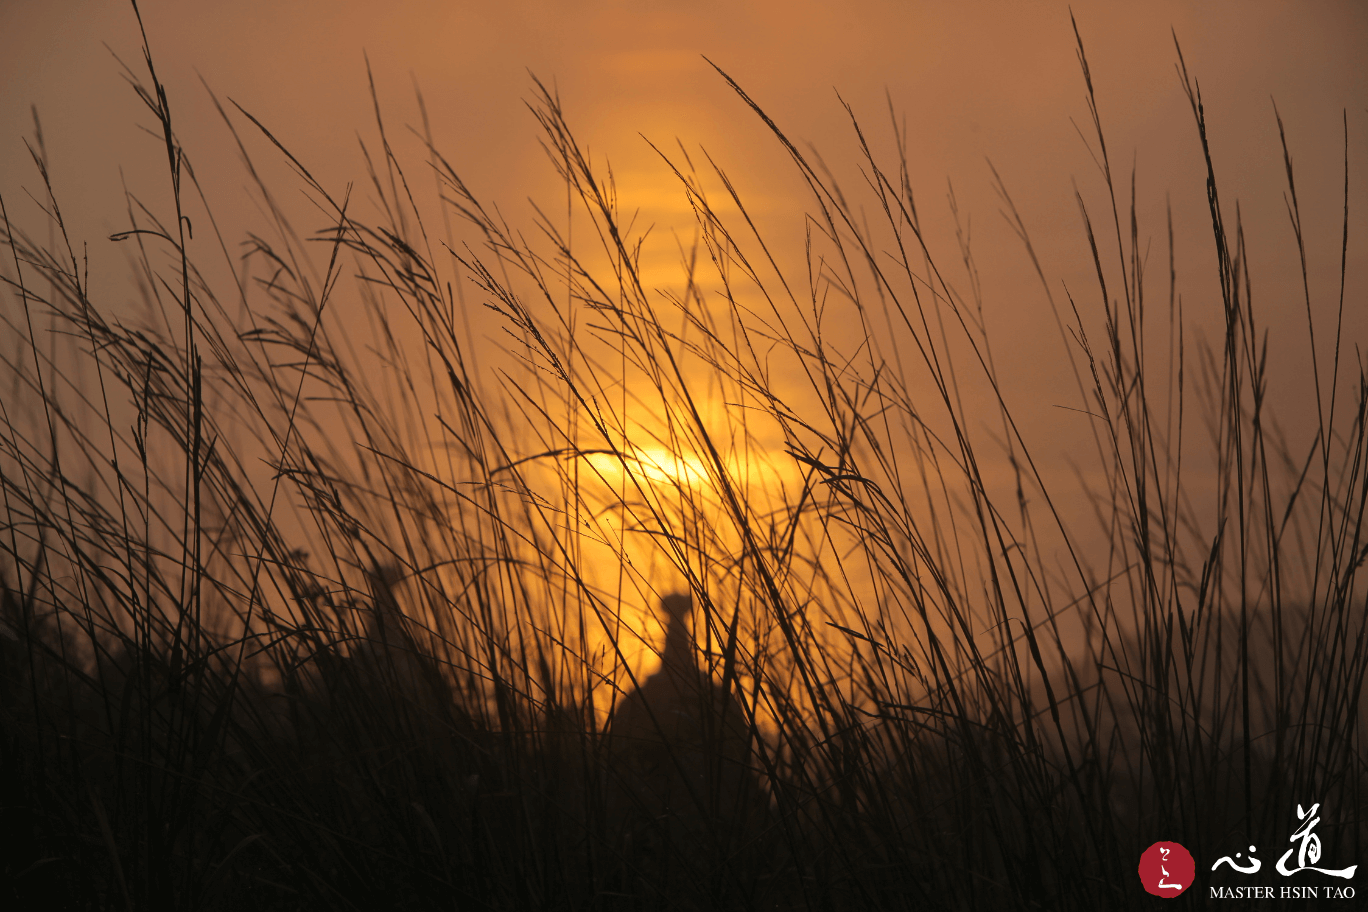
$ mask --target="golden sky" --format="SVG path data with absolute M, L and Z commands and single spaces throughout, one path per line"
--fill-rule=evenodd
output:
M 736 78 L 791 135 L 838 159 L 851 143 L 836 89 L 870 125 L 886 128 L 885 91 L 908 124 L 915 184 L 928 211 L 940 212 L 948 178 L 979 227 L 985 251 L 1005 228 L 995 211 L 984 158 L 995 162 L 1040 239 L 1078 240 L 1071 180 L 1087 189 L 1095 174 L 1072 124 L 1087 121 L 1067 3 L 1028 2 L 665 2 L 661 0 L 468 3 L 426 0 L 372 3 L 355 0 L 144 0 L 143 18 L 181 130 L 202 171 L 235 179 L 233 157 L 197 77 L 257 115 L 330 186 L 361 176 L 356 133 L 371 134 L 363 55 L 368 55 L 391 124 L 416 123 L 412 82 L 424 89 L 439 146 L 481 194 L 511 208 L 548 183 L 523 99 L 530 95 L 529 71 L 558 86 L 581 138 L 612 159 L 622 185 L 660 186 L 659 170 L 638 134 L 664 144 L 704 145 L 750 185 L 753 196 L 785 209 L 794 203 L 766 195 L 790 188 L 752 164 L 778 162 L 762 129 L 702 59 L 704 54 Z M 1194 133 L 1174 71 L 1173 29 L 1208 102 L 1218 163 L 1232 191 L 1246 200 L 1248 221 L 1274 221 L 1281 204 L 1281 169 L 1270 97 L 1284 114 L 1310 202 L 1333 205 L 1339 178 L 1341 110 L 1348 108 L 1353 138 L 1368 104 L 1368 9 L 1356 2 L 1104 2 L 1073 3 L 1092 64 L 1114 159 L 1138 164 L 1141 201 L 1192 190 Z M 104 44 L 136 67 L 140 50 L 130 7 L 120 0 L 10 0 L 0 5 L 0 189 L 9 201 L 30 179 L 20 138 L 30 133 L 30 104 L 42 114 L 59 188 L 75 209 L 102 212 L 118 228 L 120 167 L 133 176 L 150 155 L 135 125 L 148 123 Z
M 368 54 L 392 123 L 416 122 L 411 86 L 415 79 L 427 96 L 439 145 L 482 194 L 512 207 L 536 185 L 530 172 L 541 172 L 535 126 L 520 101 L 530 94 L 529 70 L 558 86 L 581 136 L 615 162 L 621 182 L 656 167 L 638 135 L 705 145 L 764 193 L 767 175 L 745 169 L 773 144 L 701 58 L 704 54 L 738 79 L 787 131 L 833 156 L 850 145 L 835 89 L 871 124 L 885 126 L 885 91 L 908 124 L 917 184 L 929 208 L 940 209 L 947 177 L 986 232 L 997 229 L 984 159 L 994 160 L 1038 231 L 1075 234 L 1070 179 L 1092 180 L 1086 153 L 1070 122 L 1087 118 L 1065 2 L 811 2 L 676 2 L 669 0 L 465 3 L 446 0 L 234 0 L 143 0 L 143 19 L 179 124 L 202 169 L 232 161 L 198 78 L 253 112 L 330 184 L 359 177 L 356 135 L 371 125 L 362 54 Z M 1213 115 L 1213 140 L 1227 179 L 1260 207 L 1262 191 L 1280 206 L 1279 159 L 1269 98 L 1279 102 L 1309 185 L 1321 172 L 1336 185 L 1341 109 L 1349 108 L 1351 129 L 1362 129 L 1368 91 L 1368 8 L 1356 2 L 1102 2 L 1072 4 L 1090 55 L 1115 159 L 1139 164 L 1142 197 L 1159 195 L 1193 173 L 1193 129 L 1177 82 L 1171 29 L 1176 31 Z M 147 150 L 134 125 L 148 122 L 103 44 L 136 66 L 140 51 L 131 9 L 121 0 L 7 0 L 0 7 L 0 188 L 9 200 L 28 179 L 20 138 L 30 132 L 29 105 L 39 106 L 60 189 L 89 207 L 118 207 L 118 168 L 135 169 Z
M 996 165 L 1025 220 L 1054 290 L 1090 288 L 1092 273 L 1074 194 L 1075 184 L 1096 211 L 1103 205 L 1100 178 L 1078 129 L 1092 138 L 1066 2 L 1004 2 L 568 0 L 469 3 L 446 0 L 143 0 L 142 15 L 178 128 L 232 240 L 255 217 L 236 154 L 199 80 L 254 113 L 331 189 L 365 180 L 357 135 L 374 145 L 364 59 L 368 56 L 388 124 L 412 162 L 422 162 L 421 149 L 401 128 L 419 122 L 412 85 L 424 92 L 437 145 L 482 198 L 497 202 L 514 224 L 527 224 L 529 197 L 554 203 L 558 192 L 524 101 L 532 95 L 531 72 L 558 88 L 580 140 L 612 162 L 624 203 L 663 233 L 689 230 L 684 199 L 644 140 L 709 150 L 780 239 L 798 240 L 808 199 L 772 139 L 702 57 L 729 72 L 793 139 L 816 145 L 847 187 L 859 187 L 849 124 L 835 92 L 854 108 L 881 150 L 891 148 L 887 98 L 906 125 L 913 187 L 943 267 L 957 261 L 945 193 L 952 182 L 978 258 L 991 334 L 1027 427 L 1038 430 L 1047 459 L 1067 455 L 1067 420 L 1061 342 L 1020 244 L 1000 215 L 987 160 Z M 1164 204 L 1173 201 L 1180 274 L 1197 309 L 1211 289 L 1211 243 L 1197 135 L 1175 71 L 1174 31 L 1203 92 L 1225 205 L 1240 203 L 1276 367 L 1296 377 L 1308 350 L 1273 102 L 1286 123 L 1306 223 L 1316 312 L 1331 313 L 1336 300 L 1343 182 L 1343 111 L 1348 110 L 1351 173 L 1350 341 L 1368 341 L 1363 252 L 1368 210 L 1368 6 L 1357 2 L 1129 2 L 1082 0 L 1071 5 L 1088 52 L 1114 167 L 1123 181 L 1135 166 L 1141 235 L 1152 243 L 1153 275 L 1166 268 Z M 13 218 L 33 220 L 36 210 L 20 189 L 38 185 L 21 140 L 32 133 L 31 104 L 40 111 L 58 196 L 78 238 L 89 241 L 92 272 L 123 277 L 125 254 L 105 238 L 124 226 L 122 184 L 154 202 L 166 195 L 157 142 L 139 131 L 153 120 L 123 81 L 106 44 L 128 64 L 140 69 L 140 43 L 131 9 L 121 0 L 5 0 L 0 3 L 0 191 Z

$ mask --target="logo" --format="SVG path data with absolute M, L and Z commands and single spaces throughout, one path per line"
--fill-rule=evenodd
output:
M 1318 814 L 1321 804 L 1315 803 L 1307 810 L 1299 804 L 1296 809 L 1298 824 L 1288 841 L 1294 844 L 1277 859 L 1274 870 L 1284 878 L 1310 871 L 1348 881 L 1356 874 L 1357 864 L 1335 869 L 1320 866 L 1323 848 L 1320 837 L 1312 831 L 1321 820 Z M 1312 898 L 1335 899 L 1355 899 L 1355 887 L 1312 883 L 1274 886 L 1267 885 L 1211 886 L 1209 899 L 1241 899 L 1258 898 L 1303 899 Z M 1214 873 L 1225 866 L 1229 871 L 1245 875 L 1257 874 L 1263 868 L 1263 861 L 1255 856 L 1257 848 L 1250 844 L 1248 858 L 1241 862 L 1242 852 L 1219 858 L 1210 868 Z
M 1296 805 L 1296 821 L 1286 842 L 1278 847 L 1276 860 L 1269 863 L 1258 857 L 1256 844 L 1247 844 L 1247 856 L 1243 850 L 1216 859 L 1202 879 L 1212 878 L 1213 882 L 1204 886 L 1210 900 L 1236 899 L 1308 899 L 1355 900 L 1356 890 L 1349 882 L 1357 872 L 1358 864 L 1343 865 L 1329 862 L 1320 836 L 1314 830 L 1322 822 L 1320 802 L 1309 806 Z M 1193 885 L 1196 879 L 1196 863 L 1185 847 L 1175 842 L 1161 841 L 1150 846 L 1140 857 L 1138 872 L 1143 887 L 1149 894 L 1166 898 L 1176 898 Z M 1316 875 L 1339 880 L 1341 884 L 1321 881 Z
M 1138 868 L 1139 877 L 1146 891 L 1153 895 L 1169 898 L 1178 896 L 1191 886 L 1195 879 L 1195 862 L 1190 853 L 1181 845 L 1175 842 L 1156 842 L 1142 854 Z

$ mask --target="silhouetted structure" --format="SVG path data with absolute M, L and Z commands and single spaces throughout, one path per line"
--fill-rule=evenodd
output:
M 753 855 L 767 815 L 768 799 L 752 767 L 752 729 L 733 695 L 697 665 L 689 621 L 692 605 L 690 596 L 675 594 L 661 600 L 667 628 L 661 668 L 618 702 L 610 722 L 609 735 L 614 764 L 610 786 L 610 821 L 618 827 L 625 859 L 642 881 L 677 894 L 682 891 L 707 906 L 740 886 L 727 875 L 728 863 Z M 743 864 L 753 873 L 753 856 Z

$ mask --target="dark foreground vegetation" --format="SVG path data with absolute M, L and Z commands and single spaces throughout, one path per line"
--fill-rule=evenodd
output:
M 267 222 L 235 258 L 211 221 L 150 54 L 127 74 L 161 128 L 171 204 L 131 206 L 127 233 L 147 318 L 133 319 L 125 300 L 96 301 L 36 145 L 50 222 L 27 232 L 2 210 L 5 345 L 0 420 L 0 901 L 6 908 L 229 909 L 1148 909 L 1135 872 L 1141 851 L 1160 838 L 1182 842 L 1196 857 L 1198 882 L 1175 906 L 1202 904 L 1210 885 L 1243 883 L 1210 864 L 1256 843 L 1267 875 L 1296 827 L 1295 806 L 1320 803 L 1323 868 L 1368 861 L 1363 730 L 1368 383 L 1336 326 L 1333 358 L 1314 364 L 1315 431 L 1308 439 L 1283 439 L 1268 408 L 1270 377 L 1238 220 L 1222 198 L 1195 79 L 1180 71 L 1193 106 L 1193 154 L 1206 156 L 1217 299 L 1182 300 L 1171 282 L 1149 285 L 1123 179 L 1114 184 L 1096 106 L 1093 139 L 1109 195 L 1085 213 L 1099 284 L 1060 303 L 1097 444 L 1086 491 L 1048 489 L 1015 427 L 974 304 L 955 293 L 921 233 L 903 156 L 879 157 L 851 117 L 868 182 L 853 199 L 733 85 L 786 150 L 811 199 L 807 251 L 770 250 L 720 168 L 661 151 L 697 215 L 698 237 L 673 295 L 643 285 L 638 244 L 609 179 L 579 149 L 555 96 L 539 84 L 532 108 L 578 210 L 574 235 L 548 218 L 521 232 L 480 201 L 435 148 L 420 179 L 402 167 L 383 128 L 370 150 L 370 202 L 322 186 L 247 113 L 223 102 L 225 128 L 240 145 L 288 162 L 323 222 L 302 241 L 263 179 L 255 185 Z M 643 783 L 605 720 L 635 684 L 640 606 L 655 607 L 642 547 L 689 583 L 700 661 L 739 707 L 750 742 L 745 811 L 699 800 L 666 819 L 634 799 Z M 526 370 L 481 371 L 465 312 L 490 305 Z M 416 198 L 433 173 L 462 242 L 424 222 Z M 669 474 L 642 463 L 645 450 L 692 455 L 697 472 Z M 1086 495 L 1097 523 L 1073 529 L 1055 504 Z M 1202 347 L 1184 312 L 1217 313 L 1222 335 Z M 1302 237 L 1290 159 L 1290 214 Z

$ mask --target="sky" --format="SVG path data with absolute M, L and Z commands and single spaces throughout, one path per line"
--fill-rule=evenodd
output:
M 626 208 L 638 208 L 659 237 L 690 230 L 686 203 L 648 143 L 708 150 L 779 238 L 799 242 L 802 213 L 812 206 L 775 142 L 711 66 L 730 74 L 788 135 L 819 150 L 846 187 L 859 185 L 846 102 L 881 150 L 891 149 L 890 104 L 907 132 L 910 175 L 934 243 L 951 266 L 957 257 L 947 197 L 951 186 L 972 238 L 1000 368 L 1047 463 L 1065 465 L 1082 429 L 1057 409 L 1069 398 L 1061 342 L 1022 246 L 1001 214 L 989 163 L 998 170 L 1027 226 L 1054 294 L 1092 281 L 1075 189 L 1095 208 L 1104 204 L 1070 14 L 1085 44 L 1114 167 L 1126 182 L 1134 168 L 1141 232 L 1157 263 L 1166 260 L 1165 206 L 1173 206 L 1180 274 L 1189 279 L 1195 314 L 1213 289 L 1204 170 L 1192 117 L 1175 70 L 1175 36 L 1202 91 L 1224 203 L 1240 205 L 1274 367 L 1292 379 L 1277 392 L 1290 412 L 1307 395 L 1305 309 L 1285 202 L 1286 181 L 1273 105 L 1285 123 L 1309 244 L 1313 311 L 1326 320 L 1337 303 L 1346 116 L 1351 176 L 1350 239 L 1367 234 L 1368 6 L 1355 2 L 1113 2 L 932 2 L 784 0 L 595 0 L 474 3 L 439 0 L 145 0 L 140 5 L 147 36 L 182 139 L 231 238 L 260 217 L 208 90 L 251 111 L 329 188 L 365 180 L 358 138 L 374 141 L 367 61 L 389 126 L 419 123 L 414 86 L 423 92 L 436 144 L 480 197 L 497 202 L 513 223 L 527 223 L 533 201 L 558 200 L 528 107 L 534 75 L 557 89 L 580 139 L 612 167 Z M 141 68 L 141 44 L 132 8 L 120 0 L 0 0 L 0 192 L 13 219 L 37 225 L 36 178 L 24 145 L 38 110 L 58 197 L 77 237 L 87 241 L 92 273 L 108 276 L 113 296 L 127 273 L 123 251 L 106 237 L 126 225 L 122 187 L 164 204 L 166 184 L 148 114 L 121 77 L 119 61 Z M 1365 244 L 1351 244 L 1348 339 L 1368 343 L 1368 320 L 1352 308 L 1365 294 Z M 421 162 L 416 139 L 395 142 Z
M 536 144 L 537 128 L 525 107 L 534 75 L 557 87 L 578 135 L 613 164 L 620 185 L 650 207 L 681 212 L 682 205 L 644 141 L 706 147 L 781 212 L 805 204 L 765 172 L 779 161 L 764 131 L 703 58 L 732 75 L 787 133 L 837 159 L 852 143 L 837 93 L 886 140 L 888 99 L 908 125 L 915 186 L 929 209 L 941 210 L 948 181 L 983 234 L 984 250 L 998 243 L 1006 227 L 997 215 L 986 160 L 995 163 L 1032 228 L 1045 240 L 1078 241 L 1073 182 L 1090 190 L 1097 175 L 1074 125 L 1086 126 L 1087 115 L 1067 4 L 1051 2 L 675 2 L 385 2 L 143 0 L 149 39 L 181 133 L 202 173 L 228 182 L 242 178 L 203 84 L 254 113 L 330 187 L 360 177 L 357 133 L 367 134 L 372 122 L 365 61 L 369 59 L 383 109 L 394 123 L 417 123 L 413 85 L 426 96 L 437 145 L 482 195 L 513 207 L 553 185 Z M 1248 221 L 1276 222 L 1283 177 L 1271 102 L 1284 116 L 1309 203 L 1334 206 L 1342 167 L 1341 111 L 1348 109 L 1352 139 L 1368 106 L 1368 10 L 1356 2 L 1276 3 L 1240 1 L 1187 3 L 1082 2 L 1071 7 L 1089 54 L 1113 156 L 1123 167 L 1135 162 L 1142 203 L 1192 189 L 1195 134 L 1174 69 L 1174 33 L 1204 91 L 1221 176 L 1249 207 Z M 121 226 L 121 168 L 134 189 L 158 176 L 143 128 L 150 119 L 123 81 L 114 55 L 138 67 L 140 48 L 131 6 L 122 0 L 6 0 L 0 4 L 0 190 L 10 199 L 33 181 L 21 140 L 32 132 L 31 105 L 41 114 L 58 190 L 98 229 Z
M 512 206 L 549 185 L 529 113 L 530 73 L 557 86 L 578 134 L 613 163 L 620 183 L 647 200 L 662 196 L 660 170 L 642 139 L 705 146 L 765 196 L 781 187 L 765 180 L 774 145 L 703 58 L 726 70 L 791 135 L 835 156 L 851 143 L 837 91 L 867 123 L 886 128 L 887 97 L 908 125 L 916 186 L 927 203 L 942 201 L 949 180 L 991 244 L 1000 232 L 985 160 L 994 161 L 1029 220 L 1046 236 L 1078 237 L 1071 182 L 1087 184 L 1096 174 L 1074 127 L 1087 119 L 1067 4 L 1052 2 L 680 2 L 669 0 L 475 3 L 417 0 L 377 3 L 342 0 L 143 0 L 143 21 L 180 130 L 203 173 L 233 181 L 235 157 L 201 82 L 255 114 L 329 186 L 359 177 L 358 135 L 372 125 L 365 64 L 368 57 L 383 107 L 395 123 L 416 123 L 412 85 L 425 93 L 438 146 L 484 196 Z M 1312 203 L 1337 191 L 1342 109 L 1359 131 L 1368 97 L 1368 11 L 1359 3 L 1188 2 L 1136 4 L 1104 0 L 1072 5 L 1090 58 L 1113 154 L 1122 164 L 1136 163 L 1142 200 L 1183 191 L 1195 171 L 1194 132 L 1174 70 L 1176 33 L 1212 113 L 1213 143 L 1226 181 L 1255 208 L 1249 221 L 1281 206 L 1281 165 L 1270 99 L 1283 113 Z M 137 129 L 149 119 L 121 78 L 117 57 L 137 67 L 141 51 L 131 8 L 124 0 L 6 0 L 0 4 L 0 189 L 9 199 L 32 180 L 21 138 L 32 133 L 30 106 L 41 114 L 59 191 L 119 226 L 120 172 L 156 180 L 147 140 Z M 803 201 L 770 201 L 784 209 Z

